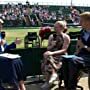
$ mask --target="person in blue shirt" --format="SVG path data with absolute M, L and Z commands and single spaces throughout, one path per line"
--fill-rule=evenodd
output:
M 1 57 L 0 55 L 0 90 L 26 90 L 24 83 L 25 78 L 23 68 L 23 64 L 20 58 L 10 59 L 11 58 Z M 21 40 L 17 38 L 16 39 L 15 41 L 8 45 L 5 39 L 5 32 L 3 31 L 1 31 L 2 29 L 3 20 L 1 18 L 0 21 L 0 53 L 4 53 L 11 49 L 15 49 L 16 48 L 16 44 L 20 44 Z
M 80 24 L 82 28 L 80 37 L 79 37 L 77 42 L 75 55 L 82 59 L 82 61 L 78 60 L 80 59 L 75 58 L 71 58 L 67 60 L 63 59 L 63 63 L 62 66 L 63 64 L 62 68 L 63 67 L 62 71 L 63 69 L 64 81 L 66 89 L 67 90 L 76 90 L 78 80 L 78 76 L 80 72 L 81 69 L 87 68 L 88 72 L 88 85 L 90 90 L 90 12 L 85 12 L 81 14 L 80 15 Z
M 6 52 L 8 50 L 16 48 L 16 46 L 17 42 L 16 44 L 17 40 L 16 42 L 17 38 L 14 43 L 13 41 L 9 46 L 7 43 L 5 39 L 5 33 L 6 32 L 2 31 L 3 24 L 4 22 L 1 18 L 0 21 L 0 53 Z
M 18 38 L 14 39 L 16 40 L 10 44 L 7 44 L 6 39 L 5 41 L 5 37 L 6 35 L 4 31 L 2 31 L 2 29 L 4 21 L 1 19 L 0 20 L 0 53 L 3 53 L 9 51 L 11 49 L 15 49 L 17 44 L 20 44 L 21 42 L 22 41 Z
M 8 52 L 10 49 L 15 49 L 17 44 L 20 44 L 21 42 L 21 40 L 17 38 L 16 37 L 15 41 L 10 44 L 7 44 L 6 40 L 5 39 L 5 35 L 6 37 L 4 30 L 3 32 L 2 30 L 1 35 L 0 48 L 0 53 Z

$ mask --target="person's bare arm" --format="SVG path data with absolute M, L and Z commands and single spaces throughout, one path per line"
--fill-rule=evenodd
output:
M 24 83 L 24 81 L 22 80 L 20 81 L 19 82 L 19 90 L 26 90 Z
M 54 59 L 51 55 L 50 58 L 49 62 L 50 60 L 50 62 L 56 70 L 60 68 L 62 64 L 62 62 L 60 62 L 56 65 L 54 61 Z
M 67 35 L 64 36 L 64 41 L 63 46 L 61 50 L 58 50 L 50 53 L 52 53 L 52 55 L 58 54 L 62 54 L 66 52 L 69 46 L 70 42 L 70 37 Z
M 20 40 L 22 39 L 16 38 L 15 40 L 15 44 L 21 44 L 22 41 Z
M 51 40 L 53 39 L 53 35 L 50 35 L 48 41 L 48 45 L 47 50 L 50 50 L 56 45 L 56 41 Z

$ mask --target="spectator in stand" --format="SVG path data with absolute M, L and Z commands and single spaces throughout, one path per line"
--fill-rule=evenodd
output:
M 1 19 L 0 20 L 0 33 L 2 29 L 2 24 L 5 22 Z
M 72 6 L 70 7 L 71 11 L 71 19 L 75 25 L 79 24 L 79 16 L 80 12 L 75 8 L 77 7 Z

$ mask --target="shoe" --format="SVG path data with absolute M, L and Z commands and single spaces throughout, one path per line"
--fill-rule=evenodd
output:
M 49 86 L 50 87 L 48 82 L 45 82 L 41 87 L 42 90 L 49 90 Z
M 54 81 L 57 80 L 58 76 L 57 73 L 53 73 L 55 74 L 52 74 L 50 79 L 49 82 L 50 85 L 53 84 Z

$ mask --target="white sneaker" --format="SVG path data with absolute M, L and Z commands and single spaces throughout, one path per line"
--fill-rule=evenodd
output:
M 50 87 L 48 82 L 45 82 L 41 87 L 42 90 L 49 90 L 49 86 Z
M 53 84 L 53 83 L 58 77 L 57 73 L 53 73 L 55 74 L 52 74 L 50 80 L 49 79 L 49 84 Z

